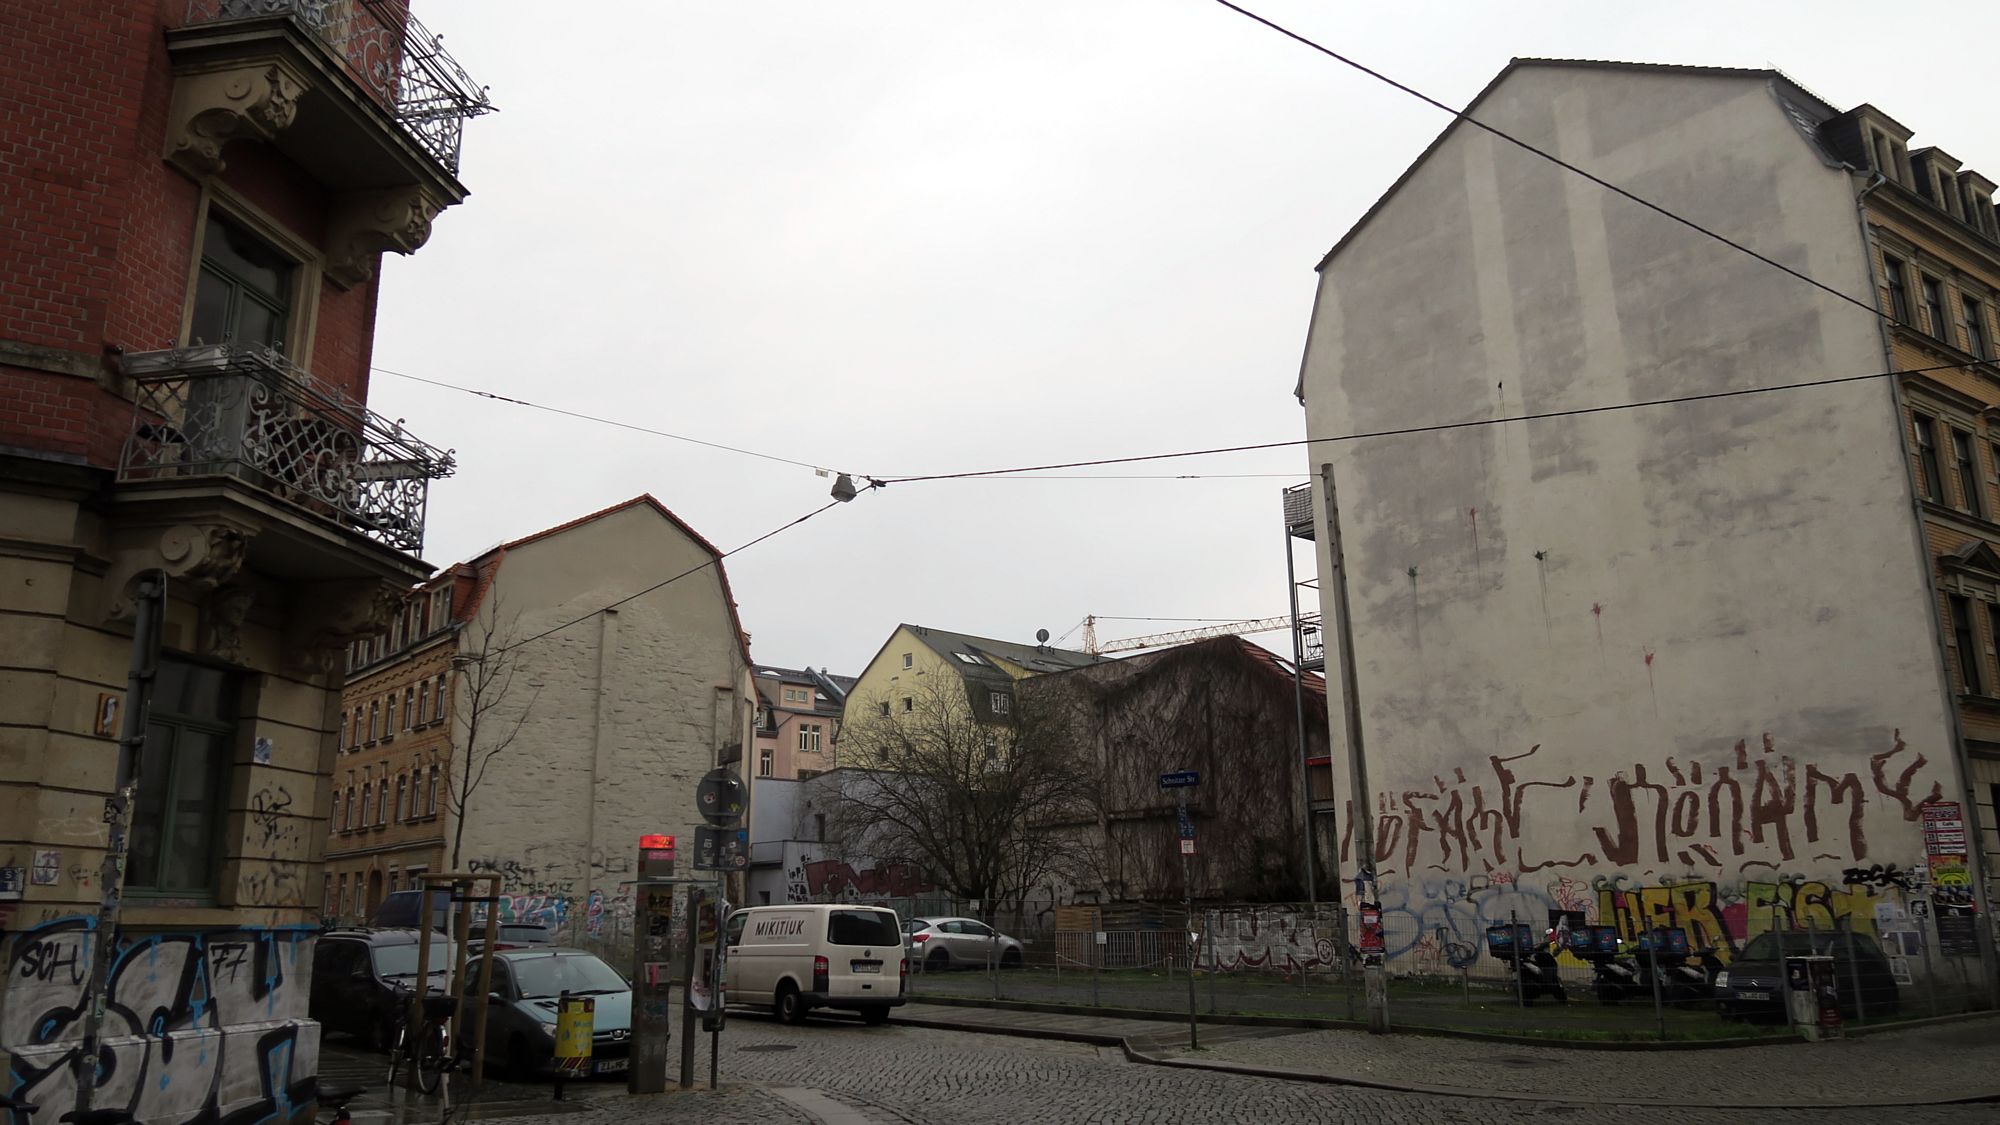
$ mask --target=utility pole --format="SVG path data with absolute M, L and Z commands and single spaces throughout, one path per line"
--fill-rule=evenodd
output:
M 1379 921 L 1379 888 L 1376 883 L 1371 794 L 1367 779 L 1348 582 L 1333 465 L 1329 462 L 1321 464 L 1320 473 L 1326 508 L 1325 514 L 1334 597 L 1335 630 L 1338 643 L 1342 698 L 1353 807 L 1350 817 L 1357 854 L 1355 880 L 1359 913 L 1363 919 L 1360 946 L 1364 961 L 1363 971 L 1370 1030 L 1378 1034 L 1388 1031 L 1388 996 Z
M 128 668 L 127 688 L 120 714 L 120 730 L 113 793 L 105 802 L 104 819 L 107 824 L 107 847 L 99 872 L 101 895 L 92 941 L 87 994 L 83 999 L 82 1045 L 75 1057 L 75 1110 L 79 1115 L 92 1109 L 97 1082 L 110 969 L 115 956 L 135 799 L 138 788 L 153 683 L 157 670 L 159 634 L 166 594 L 165 572 L 156 572 L 139 580 L 136 601 L 136 618 Z

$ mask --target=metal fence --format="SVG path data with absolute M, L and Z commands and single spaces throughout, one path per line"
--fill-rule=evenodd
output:
M 1391 1027 L 1496 1031 L 1578 1040 L 1704 1040 L 1793 1034 L 1782 1014 L 1791 996 L 1774 954 L 1831 956 L 1845 1025 L 1873 1025 L 1985 1008 L 1992 987 L 1977 956 L 1942 956 L 1928 920 L 1914 919 L 1910 930 L 1828 928 L 1806 914 L 1785 930 L 1707 950 L 1662 941 L 1656 956 L 1646 935 L 1613 935 L 1609 954 L 1579 953 L 1586 936 L 1555 931 L 1547 918 L 1505 918 L 1474 933 L 1421 925 L 1406 915 L 1383 920 L 1384 965 Z M 1129 908 L 1121 919 L 1109 908 L 1074 908 L 1001 930 L 1024 945 L 1020 968 L 960 963 L 962 971 L 918 973 L 911 978 L 915 997 L 1003 1000 L 1179 1015 L 1188 1011 L 1190 975 L 1197 1015 L 1252 1015 L 1366 1021 L 1363 970 L 1345 909 L 1334 904 L 1250 904 L 1206 907 L 1184 915 L 1177 905 Z M 1503 938 L 1526 927 L 1522 957 L 1511 957 Z

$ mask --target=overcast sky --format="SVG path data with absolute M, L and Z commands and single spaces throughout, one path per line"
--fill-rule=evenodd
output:
M 590 0 L 417 0 L 416 9 L 502 109 L 469 125 L 461 173 L 472 198 L 443 215 L 421 253 L 385 263 L 375 363 L 388 368 L 859 473 L 905 475 L 1299 438 L 1304 418 L 1293 396 L 1318 259 L 1449 120 L 1443 115 L 1206 0 L 1027 0 L 980 4 L 878 0 Z M 910 484 L 862 496 L 727 563 L 757 660 L 855 674 L 901 620 L 1027 642 L 1040 627 L 1062 635 L 1086 615 L 1252 618 L 1286 611 L 1279 490 L 1307 473 L 1302 452 L 1283 450 L 1103 471 L 1265 475 L 1208 479 L 1004 480 Z M 1841 109 L 1870 101 L 1974 168 L 2000 178 L 1990 64 L 2000 25 L 1994 4 L 1959 2 L 1927 7 L 1888 37 L 1877 3 L 1333 3 L 1261 0 L 1246 5 L 1458 106 L 1517 54 L 1779 68 Z M 831 481 L 804 470 L 377 376 L 372 404 L 459 457 L 459 475 L 433 488 L 427 559 L 437 564 L 648 491 L 723 549 L 729 549 L 825 502 Z M 1173 626 L 1105 622 L 1105 639 Z

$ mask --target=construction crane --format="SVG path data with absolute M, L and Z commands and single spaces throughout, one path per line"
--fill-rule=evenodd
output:
M 1164 647 L 1224 635 L 1244 635 L 1289 629 L 1294 622 L 1290 616 L 1272 617 L 1211 625 L 1120 639 L 1100 644 L 1096 634 L 1096 615 L 1088 615 L 1082 624 L 1084 651 L 1093 654 L 1106 654 Z

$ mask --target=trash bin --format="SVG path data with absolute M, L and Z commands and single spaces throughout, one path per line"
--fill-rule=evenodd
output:
M 1838 991 L 1839 985 L 1834 959 L 1829 956 L 1790 956 L 1784 959 L 1790 1008 L 1789 1019 L 1802 1038 L 1812 1041 L 1840 1038 L 1842 1034 L 1842 1021 Z

